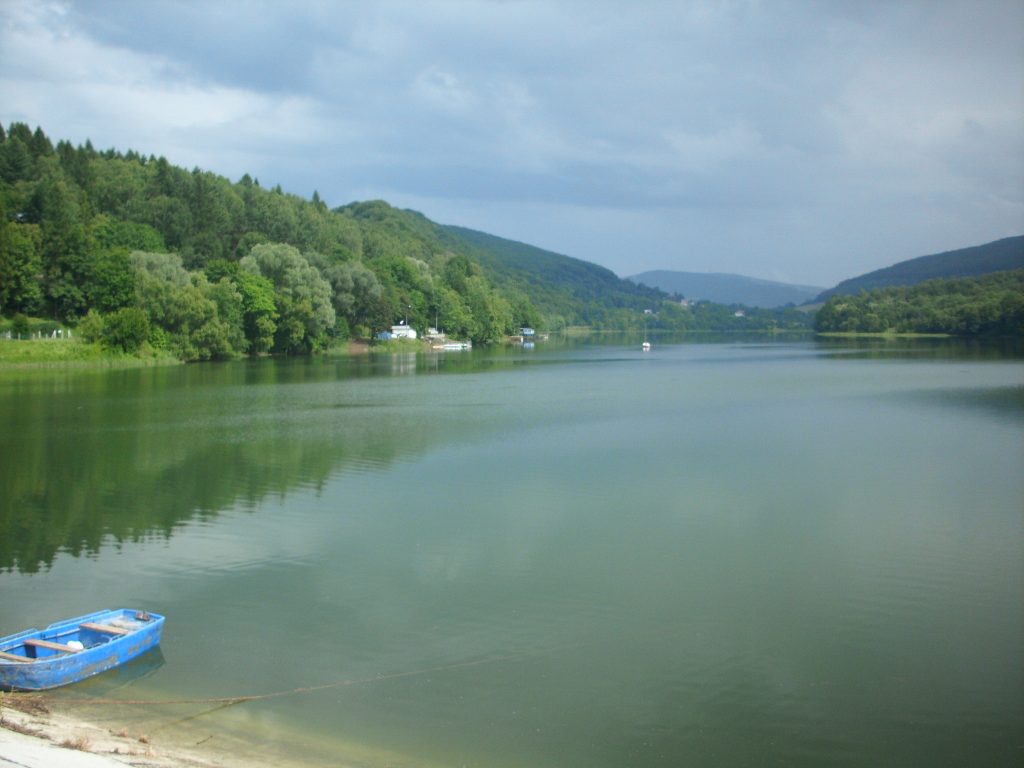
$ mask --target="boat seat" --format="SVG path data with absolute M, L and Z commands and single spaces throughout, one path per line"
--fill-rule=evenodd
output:
M 126 635 L 131 634 L 132 630 L 127 629 L 110 625 L 91 622 L 80 623 L 80 628 L 108 634 L 121 635 Z
M 27 657 L 0 651 L 0 659 L 3 659 L 11 661 L 24 662 L 30 662 L 34 660 Z
M 64 644 L 33 638 L 27 638 L 23 641 L 26 646 L 33 646 L 46 648 L 60 652 L 67 653 L 75 653 L 82 649 L 73 648 Z

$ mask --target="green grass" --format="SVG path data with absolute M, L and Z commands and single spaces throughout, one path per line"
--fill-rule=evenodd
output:
M 176 359 L 166 356 L 153 356 L 139 357 L 104 349 L 100 345 L 87 343 L 77 339 L 51 339 L 7 340 L 0 340 L 0 368 L 69 367 L 136 367 L 178 363 Z
M 424 341 L 417 339 L 400 338 L 383 341 L 376 341 L 371 345 L 370 350 L 374 352 L 386 352 L 390 353 L 401 352 L 417 352 L 424 351 L 428 348 Z

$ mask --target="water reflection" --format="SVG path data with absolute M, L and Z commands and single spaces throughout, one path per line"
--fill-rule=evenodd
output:
M 261 361 L 104 372 L 52 372 L 0 377 L 0 426 L 4 435 L 0 469 L 0 569 L 30 572 L 52 565 L 57 552 L 93 556 L 109 538 L 119 543 L 169 535 L 185 520 L 214 516 L 219 510 L 238 505 L 252 507 L 269 494 L 283 494 L 297 485 L 317 487 L 335 472 L 386 466 L 404 455 L 415 455 L 442 438 L 440 420 L 423 413 L 391 379 L 416 371 L 473 370 L 482 364 L 466 358 L 456 361 L 418 360 L 416 355 L 394 360 L 389 356 L 283 361 Z M 439 417 L 447 404 L 429 387 L 412 397 L 435 399 Z
M 929 405 L 941 410 L 964 409 L 980 412 L 1000 422 L 1013 421 L 1024 421 L 1024 386 L 1018 387 L 970 388 L 944 390 L 922 390 L 901 395 L 902 399 Z M 1021 458 L 1024 462 L 1024 453 Z
M 388 357 L 271 361 L 26 383 L 0 378 L 0 424 L 15 436 L 4 446 L 38 483 L 2 476 L 0 543 L 12 568 L 28 570 L 37 555 L 104 542 L 98 558 L 56 557 L 46 575 L 0 575 L 0 617 L 17 629 L 36 614 L 71 615 L 84 604 L 140 604 L 172 617 L 161 672 L 112 698 L 173 700 L 284 692 L 347 681 L 373 681 L 260 701 L 202 715 L 210 730 L 181 739 L 190 744 L 243 722 L 246 742 L 274 741 L 310 765 L 310 743 L 323 743 L 324 765 L 671 766 L 708 763 L 819 764 L 1007 764 L 1021 742 L 1021 606 L 1019 421 L 986 417 L 1019 409 L 1022 364 L 956 357 L 859 359 L 809 342 L 777 344 L 762 338 L 711 344 L 625 346 L 585 344 L 419 356 L 397 363 Z M 37 550 L 10 540 L 20 536 L 42 539 Z M 116 536 L 142 542 L 111 547 Z
M 128 662 L 101 674 L 87 679 L 67 689 L 66 695 L 72 698 L 81 697 L 102 699 L 150 677 L 166 663 L 165 657 L 161 648 L 157 647 Z
M 1024 339 L 1014 338 L 985 338 L 967 339 L 952 337 L 830 337 L 824 336 L 815 338 L 815 345 L 820 351 L 841 359 L 878 359 L 996 361 L 1015 359 L 1024 359 Z
M 51 567 L 58 552 L 94 556 L 107 541 L 121 543 L 169 537 L 187 520 L 211 518 L 228 508 L 252 509 L 270 494 L 283 495 L 295 487 L 320 488 L 333 474 L 370 472 L 421 455 L 431 448 L 475 434 L 498 434 L 520 408 L 537 404 L 510 401 L 508 395 L 471 376 L 520 368 L 572 364 L 627 366 L 739 366 L 768 359 L 789 366 L 823 354 L 838 361 L 885 359 L 965 362 L 1020 359 L 1021 343 L 996 341 L 849 339 L 779 343 L 764 337 L 730 337 L 730 345 L 706 343 L 674 345 L 662 338 L 651 355 L 641 356 L 636 345 L 622 346 L 622 338 L 608 335 L 598 339 L 554 339 L 528 351 L 515 347 L 461 352 L 253 361 L 134 370 L 5 372 L 0 377 L 0 427 L 4 436 L 0 458 L 0 570 L 32 572 Z M 1024 392 L 1020 387 L 921 390 L 919 375 L 899 396 L 941 400 L 940 405 L 981 408 L 998 418 L 1022 419 Z M 709 343 L 711 336 L 691 337 Z

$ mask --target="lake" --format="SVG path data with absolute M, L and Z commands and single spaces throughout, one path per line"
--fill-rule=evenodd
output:
M 57 693 L 56 704 L 171 740 L 323 765 L 607 768 L 695 765 L 835 766 L 1018 765 L 1024 752 L 1024 362 L 1020 348 L 949 340 L 848 341 L 655 340 L 653 352 L 609 338 L 456 353 L 263 360 L 134 370 L 0 371 L 0 635 L 106 607 L 141 607 L 168 616 L 162 649 L 121 670 Z M 256 696 L 228 707 L 209 699 Z

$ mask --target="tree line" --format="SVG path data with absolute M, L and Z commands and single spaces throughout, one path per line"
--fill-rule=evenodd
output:
M 981 335 L 1024 336 L 1024 269 L 994 273 L 976 278 L 938 279 L 907 287 L 894 287 L 863 291 L 857 296 L 834 295 L 817 311 L 814 328 L 819 332 L 902 333 L 939 333 L 959 335 Z
M 438 225 L 416 212 L 396 209 L 381 201 L 360 202 L 330 209 L 315 190 L 309 200 L 263 185 L 246 173 L 237 183 L 198 168 L 188 171 L 156 156 L 51 141 L 41 129 L 14 122 L 0 133 L 0 315 L 10 318 L 46 318 L 77 329 L 81 337 L 131 352 L 145 346 L 186 360 L 222 358 L 245 354 L 313 352 L 347 337 L 368 338 L 402 320 L 421 331 L 436 324 L 450 336 L 486 345 L 527 326 L 548 331 L 581 324 L 595 329 L 748 330 L 808 327 L 806 313 L 750 310 L 739 320 L 730 309 L 713 304 L 687 309 L 661 291 L 633 285 L 598 266 L 472 231 Z
M 404 214 L 379 201 L 330 210 L 315 191 L 310 201 L 283 192 L 279 186 L 267 190 L 247 174 L 236 183 L 197 168 L 190 171 L 171 165 L 165 158 L 112 150 L 98 152 L 88 141 L 76 147 L 63 140 L 54 145 L 41 129 L 15 122 L 6 130 L 0 125 L 0 314 L 46 317 L 80 329 L 83 335 L 129 351 L 146 344 L 189 360 L 227 357 L 246 353 L 315 351 L 348 336 L 368 337 L 402 319 L 422 329 L 438 320 L 450 335 L 487 344 L 525 324 L 542 323 L 526 295 L 499 292 L 474 261 L 404 226 Z

